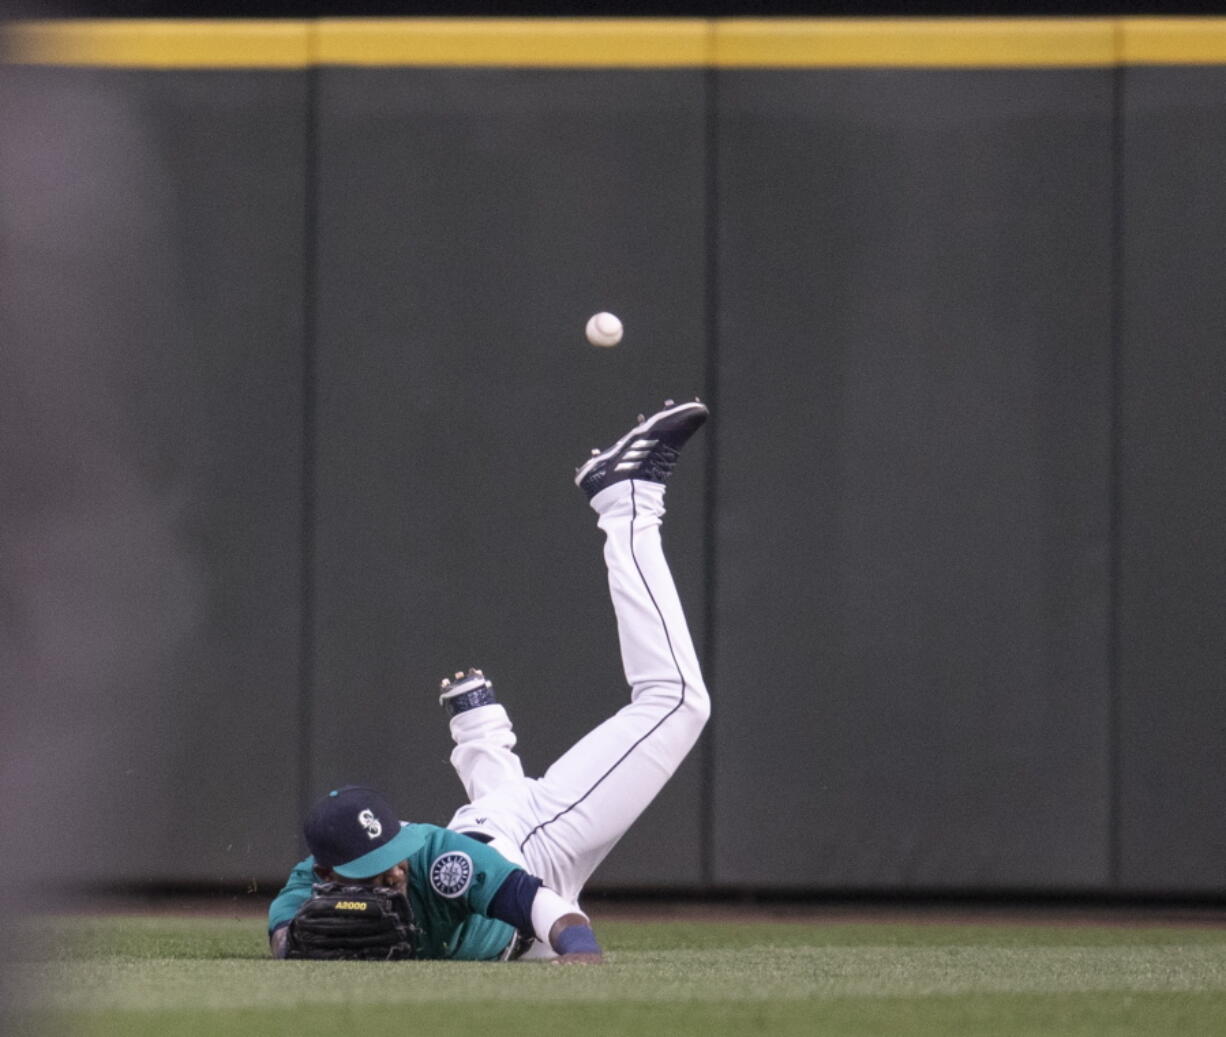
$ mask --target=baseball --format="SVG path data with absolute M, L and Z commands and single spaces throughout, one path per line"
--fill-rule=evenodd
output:
M 609 347 L 617 345 L 621 341 L 623 334 L 623 325 L 619 318 L 610 312 L 600 312 L 595 314 L 588 320 L 585 331 L 588 340 L 593 346 Z

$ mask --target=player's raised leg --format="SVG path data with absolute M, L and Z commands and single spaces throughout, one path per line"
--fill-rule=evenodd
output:
M 450 727 L 455 746 L 451 754 L 451 761 L 471 801 L 496 790 L 521 781 L 524 777 L 521 760 L 514 750 L 516 739 L 510 719 L 504 707 L 497 702 L 492 683 L 480 669 L 470 669 L 465 673 L 457 672 L 454 679 L 443 679 L 439 699 L 450 715 Z
M 659 529 L 664 512 L 665 483 L 683 446 L 708 417 L 707 407 L 696 401 L 672 406 L 642 421 L 608 450 L 596 453 L 577 473 L 576 482 L 588 494 L 606 538 L 604 552 L 626 679 L 631 689 L 631 702 L 566 752 L 530 790 L 536 822 L 520 841 L 522 855 L 552 878 L 564 895 L 577 896 L 586 879 L 670 778 L 695 743 L 710 713 L 709 699 L 677 592 L 663 552 Z

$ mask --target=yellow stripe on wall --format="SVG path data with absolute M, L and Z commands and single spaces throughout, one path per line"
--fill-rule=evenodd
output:
M 728 67 L 1098 67 L 1116 63 L 1115 33 L 1112 19 L 923 19 L 728 20 L 717 23 L 716 65 Z
M 13 22 L 0 30 L 7 62 L 24 64 L 168 68 L 302 68 L 314 66 L 402 66 L 815 68 L 852 67 L 966 67 L 1021 68 L 1100 67 L 1146 64 L 1226 64 L 1226 18 L 1158 18 L 702 19 L 434 19 L 208 20 L 186 21 L 149 19 Z
M 113 20 L 73 20 L 11 23 L 3 28 L 4 47 L 8 63 L 80 66 L 104 66 L 158 68 L 303 68 L 309 63 L 311 27 L 306 21 L 174 20 L 117 19 Z
M 696 19 L 506 19 L 471 20 L 445 19 L 325 19 L 318 22 L 316 62 L 327 65 L 439 66 L 596 67 L 700 67 L 710 64 L 711 20 Z
M 1143 18 L 1120 18 L 1120 64 L 1178 65 L 1226 63 L 1226 18 Z

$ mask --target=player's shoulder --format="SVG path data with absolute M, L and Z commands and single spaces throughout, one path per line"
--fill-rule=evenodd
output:
M 401 822 L 404 826 L 410 830 L 418 843 L 428 848 L 447 838 L 448 830 L 433 824 L 421 822 Z
M 475 847 L 483 848 L 483 844 L 451 829 L 431 824 L 413 824 L 413 828 L 425 850 L 432 855 L 452 851 L 466 851 Z
M 417 822 L 410 823 L 402 822 L 412 835 L 409 843 L 413 848 L 413 853 L 431 859 L 453 847 L 457 834 L 450 830 L 434 824 Z
M 444 867 L 474 867 L 481 872 L 487 872 L 501 876 L 506 870 L 518 867 L 506 858 L 493 847 L 464 833 L 431 825 L 429 835 L 423 842 L 431 868 L 439 867 L 438 862 L 443 859 L 459 862 Z

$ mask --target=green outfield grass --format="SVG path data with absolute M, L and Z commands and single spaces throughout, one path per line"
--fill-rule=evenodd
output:
M 750 1033 L 814 1035 L 957 1034 L 1147 1035 L 1226 1034 L 1226 930 L 1114 926 L 1064 926 L 610 922 L 597 926 L 610 958 L 605 967 L 565 968 L 536 964 L 274 962 L 267 959 L 260 921 L 251 919 L 113 916 L 55 920 L 57 938 L 32 949 L 10 975 L 33 1013 L 19 1032 L 104 1035 L 408 1035 L 488 1034 L 492 1037 L 657 1034 L 708 1037 Z

